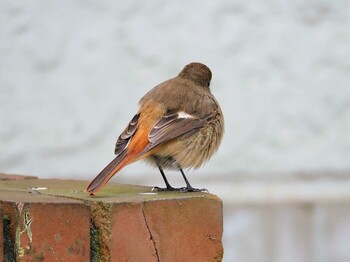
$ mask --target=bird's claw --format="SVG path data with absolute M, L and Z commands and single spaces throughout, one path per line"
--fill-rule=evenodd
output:
M 202 192 L 209 193 L 209 191 L 208 190 L 204 188 L 200 189 L 191 187 L 182 187 L 184 188 L 180 188 L 180 192 L 184 193 L 189 192 Z
M 159 187 L 153 187 L 151 191 L 154 192 L 154 191 L 161 192 L 181 192 L 181 188 L 167 187 L 163 188 Z
M 178 192 L 182 193 L 193 192 L 203 192 L 208 193 L 210 192 L 206 189 L 205 188 L 199 189 L 191 187 L 183 187 L 179 188 L 169 187 L 163 188 L 157 187 L 153 187 L 151 191 L 154 192 L 154 191 L 159 192 Z

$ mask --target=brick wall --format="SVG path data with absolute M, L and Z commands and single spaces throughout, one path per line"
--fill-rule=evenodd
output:
M 88 196 L 81 191 L 86 182 L 78 181 L 56 180 L 27 179 L 23 180 L 0 180 L 0 192 L 1 238 L 0 259 L 2 255 L 5 261 L 89 261 L 221 261 L 223 256 L 222 237 L 222 201 L 215 196 L 205 193 L 192 193 L 188 194 L 174 193 L 152 193 L 150 188 L 146 187 L 119 185 L 110 185 L 93 198 Z M 1 178 L 11 178 L 9 175 Z

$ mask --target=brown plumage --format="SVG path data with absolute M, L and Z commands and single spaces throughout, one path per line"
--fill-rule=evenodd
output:
M 208 67 L 200 63 L 190 63 L 184 67 L 178 76 L 162 83 L 150 90 L 140 101 L 140 109 L 117 140 L 115 150 L 116 157 L 111 163 L 107 165 L 87 187 L 85 191 L 91 195 L 99 191 L 108 180 L 123 167 L 136 161 L 142 159 L 158 167 L 166 185 L 166 189 L 156 188 L 160 190 L 177 190 L 184 192 L 202 191 L 205 189 L 195 189 L 189 183 L 182 169 L 187 168 L 197 168 L 204 164 L 217 150 L 222 139 L 224 128 L 224 121 L 222 112 L 218 103 L 210 91 L 209 87 L 212 75 Z M 179 169 L 186 183 L 186 187 L 180 189 L 172 188 L 165 176 L 163 169 Z

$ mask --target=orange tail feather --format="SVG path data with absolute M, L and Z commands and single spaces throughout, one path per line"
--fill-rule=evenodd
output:
M 147 156 L 147 154 L 143 154 L 141 157 L 137 155 L 148 145 L 147 132 L 145 130 L 139 129 L 133 138 L 128 147 L 121 152 L 92 180 L 85 190 L 85 191 L 91 195 L 93 195 L 97 192 L 112 178 L 114 174 L 127 165 L 142 158 Z
M 124 153 L 119 155 L 115 158 L 97 175 L 90 183 L 84 191 L 90 194 L 91 195 L 93 195 L 101 189 L 113 176 L 116 173 L 126 165 L 130 162 L 128 161 L 130 157 L 126 156 L 126 152 Z

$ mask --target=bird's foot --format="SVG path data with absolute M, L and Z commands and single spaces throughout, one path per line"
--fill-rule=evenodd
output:
M 204 192 L 208 193 L 210 192 L 206 189 L 205 188 L 199 189 L 191 187 L 182 187 L 184 188 L 180 188 L 180 192 L 184 193 L 189 192 Z
M 168 187 L 163 188 L 159 187 L 153 187 L 152 189 L 152 193 L 153 191 L 162 192 L 181 192 L 182 188 L 175 188 L 170 186 Z

